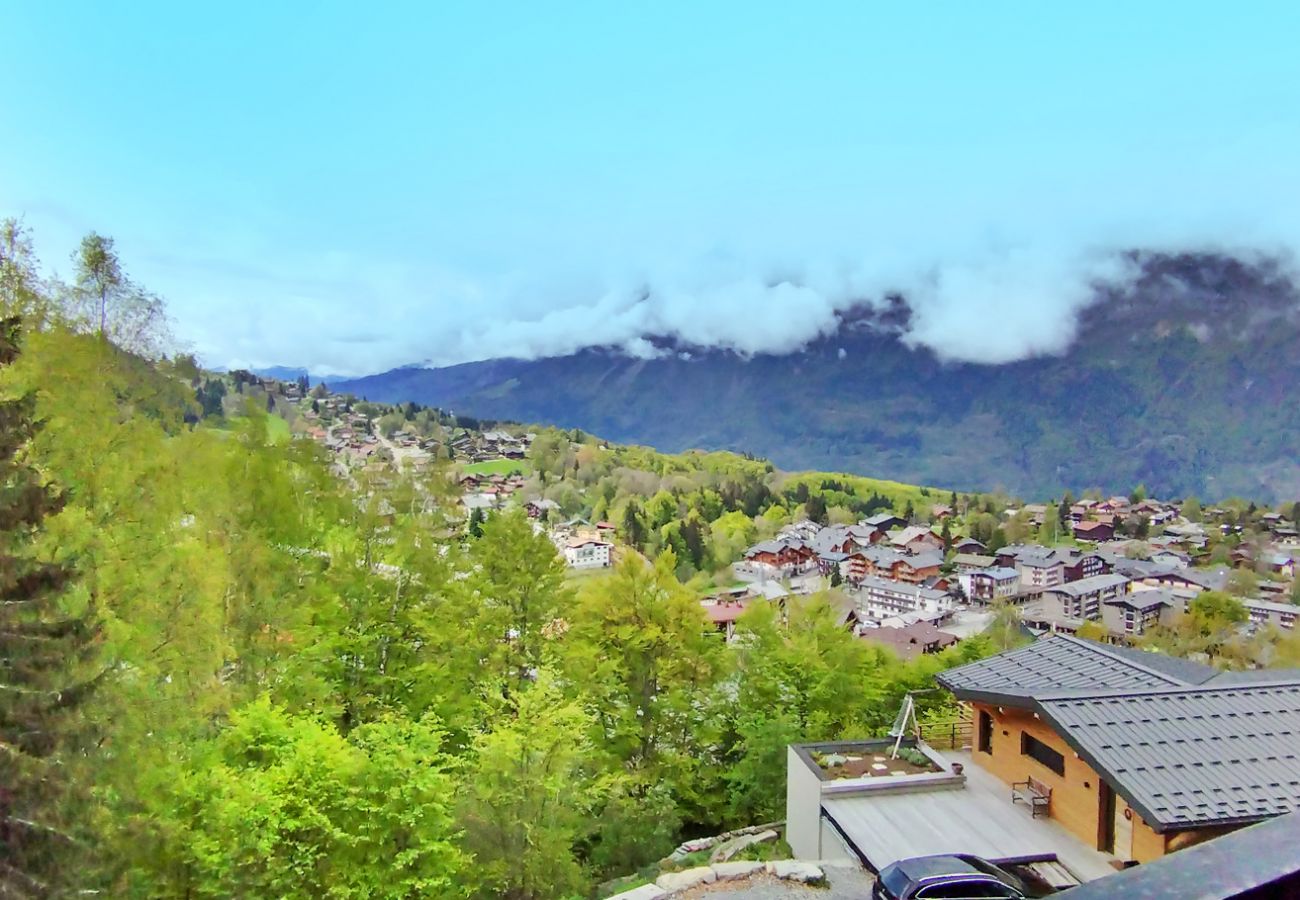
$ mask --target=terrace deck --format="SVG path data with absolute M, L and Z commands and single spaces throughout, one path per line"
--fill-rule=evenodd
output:
M 969 753 L 945 751 L 946 759 L 963 763 L 966 780 L 964 788 L 931 790 L 921 789 L 881 795 L 825 796 L 822 802 L 825 813 L 876 871 L 900 858 L 947 853 L 970 853 L 995 861 L 1015 862 L 1053 858 L 1082 884 L 1114 873 L 1113 857 L 1087 846 L 1049 818 L 1033 818 L 1027 806 L 1011 803 L 1009 787 L 971 761 Z

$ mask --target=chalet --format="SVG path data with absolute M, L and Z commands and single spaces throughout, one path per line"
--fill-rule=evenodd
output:
M 728 643 L 734 638 L 736 622 L 749 606 L 745 601 L 737 600 L 723 600 L 718 602 L 703 605 L 704 611 L 713 629 L 722 634 Z
M 953 558 L 953 563 L 958 574 L 972 570 L 988 568 L 995 566 L 997 561 L 996 557 L 970 553 L 958 552 Z
M 958 642 L 958 638 L 927 623 L 917 623 L 901 627 L 880 626 L 863 629 L 859 635 L 860 639 L 889 649 L 906 661 L 921 655 L 937 653 Z
M 985 544 L 972 537 L 961 537 L 954 539 L 952 545 L 953 551 L 959 554 L 986 554 L 988 549 Z
M 1276 541 L 1280 544 L 1291 546 L 1295 546 L 1300 545 L 1300 531 L 1294 526 L 1278 527 L 1273 528 L 1271 533 Z
M 777 537 L 797 539 L 806 542 L 810 542 L 824 529 L 816 523 L 806 519 L 785 526 L 778 532 Z
M 950 518 L 954 513 L 952 507 L 945 504 L 937 504 L 931 507 L 931 518 L 935 521 L 942 521 L 943 519 Z
M 878 620 L 902 613 L 917 612 L 942 612 L 951 610 L 952 602 L 948 593 L 916 585 L 867 575 L 855 588 L 852 594 L 857 604 L 860 621 Z
M 863 546 L 867 546 L 869 542 L 861 543 L 851 534 L 849 526 L 830 526 L 821 529 L 813 535 L 809 543 L 818 554 L 830 553 L 849 554 Z
M 530 518 L 541 518 L 559 512 L 560 508 L 558 503 L 549 499 L 541 499 L 526 502 L 524 507 L 527 514 Z
M 596 539 L 578 537 L 572 539 L 565 544 L 563 550 L 566 563 L 570 568 L 579 569 L 604 568 L 612 565 L 613 545 L 608 542 Z
M 1073 524 L 1073 531 L 1075 538 L 1079 540 L 1094 542 L 1103 542 L 1113 540 L 1114 536 L 1114 525 L 1099 521 L 1090 521 L 1086 520 Z
M 1188 568 L 1191 564 L 1191 557 L 1185 553 L 1169 547 L 1152 552 L 1149 558 L 1152 562 L 1177 568 Z
M 1147 862 L 1245 825 L 1300 808 L 1300 759 L 1294 749 L 1300 734 L 1300 673 L 1286 670 L 1245 676 L 1170 657 L 1056 635 L 997 656 L 940 673 L 935 679 L 972 708 L 975 723 L 972 762 L 998 779 L 1018 796 L 1031 797 L 1044 813 L 1080 841 L 1124 861 Z
M 909 525 L 906 520 L 891 513 L 882 513 L 864 519 L 858 524 L 877 530 L 887 532 L 897 528 L 901 528 Z
M 1057 551 L 1063 560 L 1063 576 L 1067 583 L 1109 573 L 1110 567 L 1105 557 L 1098 552 L 1080 552 L 1075 550 Z
M 1027 504 L 1019 511 L 1027 515 L 1032 523 L 1037 526 L 1041 526 L 1045 520 L 1047 513 L 1047 509 L 1046 505 L 1040 504 Z
M 837 572 L 844 578 L 848 577 L 846 573 L 846 564 L 850 554 L 832 551 L 827 551 L 818 554 L 817 562 L 820 574 L 830 577 Z
M 895 561 L 891 567 L 889 577 L 899 581 L 916 584 L 924 583 L 939 576 L 943 560 L 943 554 L 934 550 L 903 557 Z
M 801 539 L 789 537 L 760 542 L 745 552 L 745 562 L 752 567 L 759 567 L 782 576 L 788 576 L 808 571 L 816 564 L 817 553 Z
M 890 542 L 895 547 L 909 553 L 920 553 L 927 550 L 943 550 L 943 543 L 941 537 L 935 534 L 928 527 L 912 526 L 890 536 Z
M 859 547 L 864 547 L 876 544 L 888 537 L 885 530 L 861 524 L 847 526 L 847 534 L 855 543 Z
M 994 567 L 976 568 L 958 574 L 958 583 L 963 594 L 969 602 L 986 604 L 1012 597 L 1018 592 L 1020 585 L 1020 577 L 1015 568 Z
M 885 546 L 871 546 L 850 554 L 842 564 L 842 570 L 847 580 L 856 585 L 868 576 L 893 578 L 896 565 L 906 557 L 898 551 Z
M 1268 571 L 1273 573 L 1291 577 L 1295 574 L 1295 551 L 1280 552 L 1272 551 L 1263 555 L 1262 564 L 1267 567 Z

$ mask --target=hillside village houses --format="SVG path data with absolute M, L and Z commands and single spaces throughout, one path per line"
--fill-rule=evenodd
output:
M 1118 497 L 1074 501 L 1064 513 L 1059 507 L 1035 503 L 1006 511 L 1038 528 L 1062 524 L 1062 536 L 1073 537 L 1078 546 L 1052 548 L 1030 543 L 990 550 L 972 538 L 953 534 L 946 556 L 943 537 L 932 527 L 914 524 L 886 511 L 853 524 L 821 526 L 809 521 L 796 522 L 748 549 L 732 569 L 751 599 L 781 603 L 787 594 L 809 592 L 829 581 L 841 584 L 855 606 L 853 618 L 859 630 L 889 624 L 943 623 L 962 606 L 1011 602 L 1021 606 L 1026 625 L 1043 632 L 1073 633 L 1086 622 L 1099 623 L 1114 640 L 1128 640 L 1156 624 L 1169 624 L 1199 592 L 1225 586 L 1228 568 L 1207 569 L 1198 563 L 1211 539 L 1240 534 L 1241 527 L 1226 509 L 1206 508 L 1203 523 L 1183 520 L 1175 503 Z M 293 404 L 300 421 L 294 428 L 334 454 L 340 475 L 360 469 L 379 471 L 394 465 L 422 465 L 441 452 L 466 463 L 525 458 L 535 436 L 499 428 L 482 431 L 448 426 L 437 439 L 421 438 L 408 427 L 386 437 L 345 398 L 295 383 L 244 375 L 244 383 L 271 396 L 273 403 Z M 583 528 L 585 523 L 554 523 L 560 505 L 546 498 L 531 498 L 522 505 L 529 516 L 548 528 L 561 556 L 575 569 L 611 566 L 616 556 L 613 526 Z M 1236 544 L 1227 562 L 1280 579 L 1293 579 L 1300 565 L 1300 529 L 1282 513 L 1264 513 L 1256 524 L 1266 530 L 1265 539 Z M 520 474 L 466 474 L 459 480 L 464 514 L 486 513 L 514 504 L 526 481 Z M 1259 596 L 1243 599 L 1252 623 L 1293 627 L 1296 608 L 1283 601 L 1289 583 L 1265 581 L 1259 584 Z M 936 524 L 954 515 L 945 504 L 936 504 L 930 517 Z M 734 607 L 721 616 L 735 618 Z
M 1224 589 L 1229 569 L 1194 568 L 1194 556 L 1205 543 L 1205 525 L 1180 521 L 1168 504 L 1146 500 L 1135 507 L 1120 498 L 1072 505 L 1071 516 L 1096 515 L 1130 518 L 1135 508 L 1162 525 L 1149 542 L 1102 540 L 1095 530 L 1083 529 L 1098 540 L 1080 540 L 1077 547 L 1048 547 L 1037 544 L 1008 545 L 988 554 L 981 545 L 944 557 L 942 537 L 927 527 L 908 525 L 890 514 L 852 524 L 820 527 L 810 522 L 794 523 L 770 539 L 751 546 L 733 569 L 742 581 L 791 583 L 818 573 L 839 582 L 855 604 L 859 634 L 892 620 L 943 624 L 959 608 L 1005 602 L 1019 604 L 1026 627 L 1041 633 L 1075 633 L 1086 623 L 1099 624 L 1111 640 L 1122 642 L 1138 637 L 1155 624 L 1170 624 L 1199 592 Z M 1240 555 L 1241 562 L 1286 578 L 1294 576 L 1300 545 L 1287 544 L 1291 522 L 1274 515 L 1269 526 L 1282 533 L 1259 557 Z M 1273 600 L 1264 594 L 1242 601 L 1253 623 L 1292 628 L 1298 610 L 1277 596 L 1288 584 L 1277 581 Z M 1048 515 L 1049 507 L 1030 507 L 1029 514 Z

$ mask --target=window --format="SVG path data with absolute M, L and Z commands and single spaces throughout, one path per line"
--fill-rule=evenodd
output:
M 1064 758 L 1061 753 L 1026 732 L 1022 732 L 1021 749 L 1021 754 L 1029 756 L 1059 775 L 1064 775 Z

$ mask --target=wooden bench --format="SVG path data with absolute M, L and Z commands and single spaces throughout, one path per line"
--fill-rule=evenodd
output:
M 1030 806 L 1032 817 L 1037 818 L 1041 810 L 1044 815 L 1050 815 L 1050 804 L 1052 788 L 1032 777 L 1024 781 L 1012 783 L 1011 799 L 1013 803 L 1020 801 L 1024 802 Z

